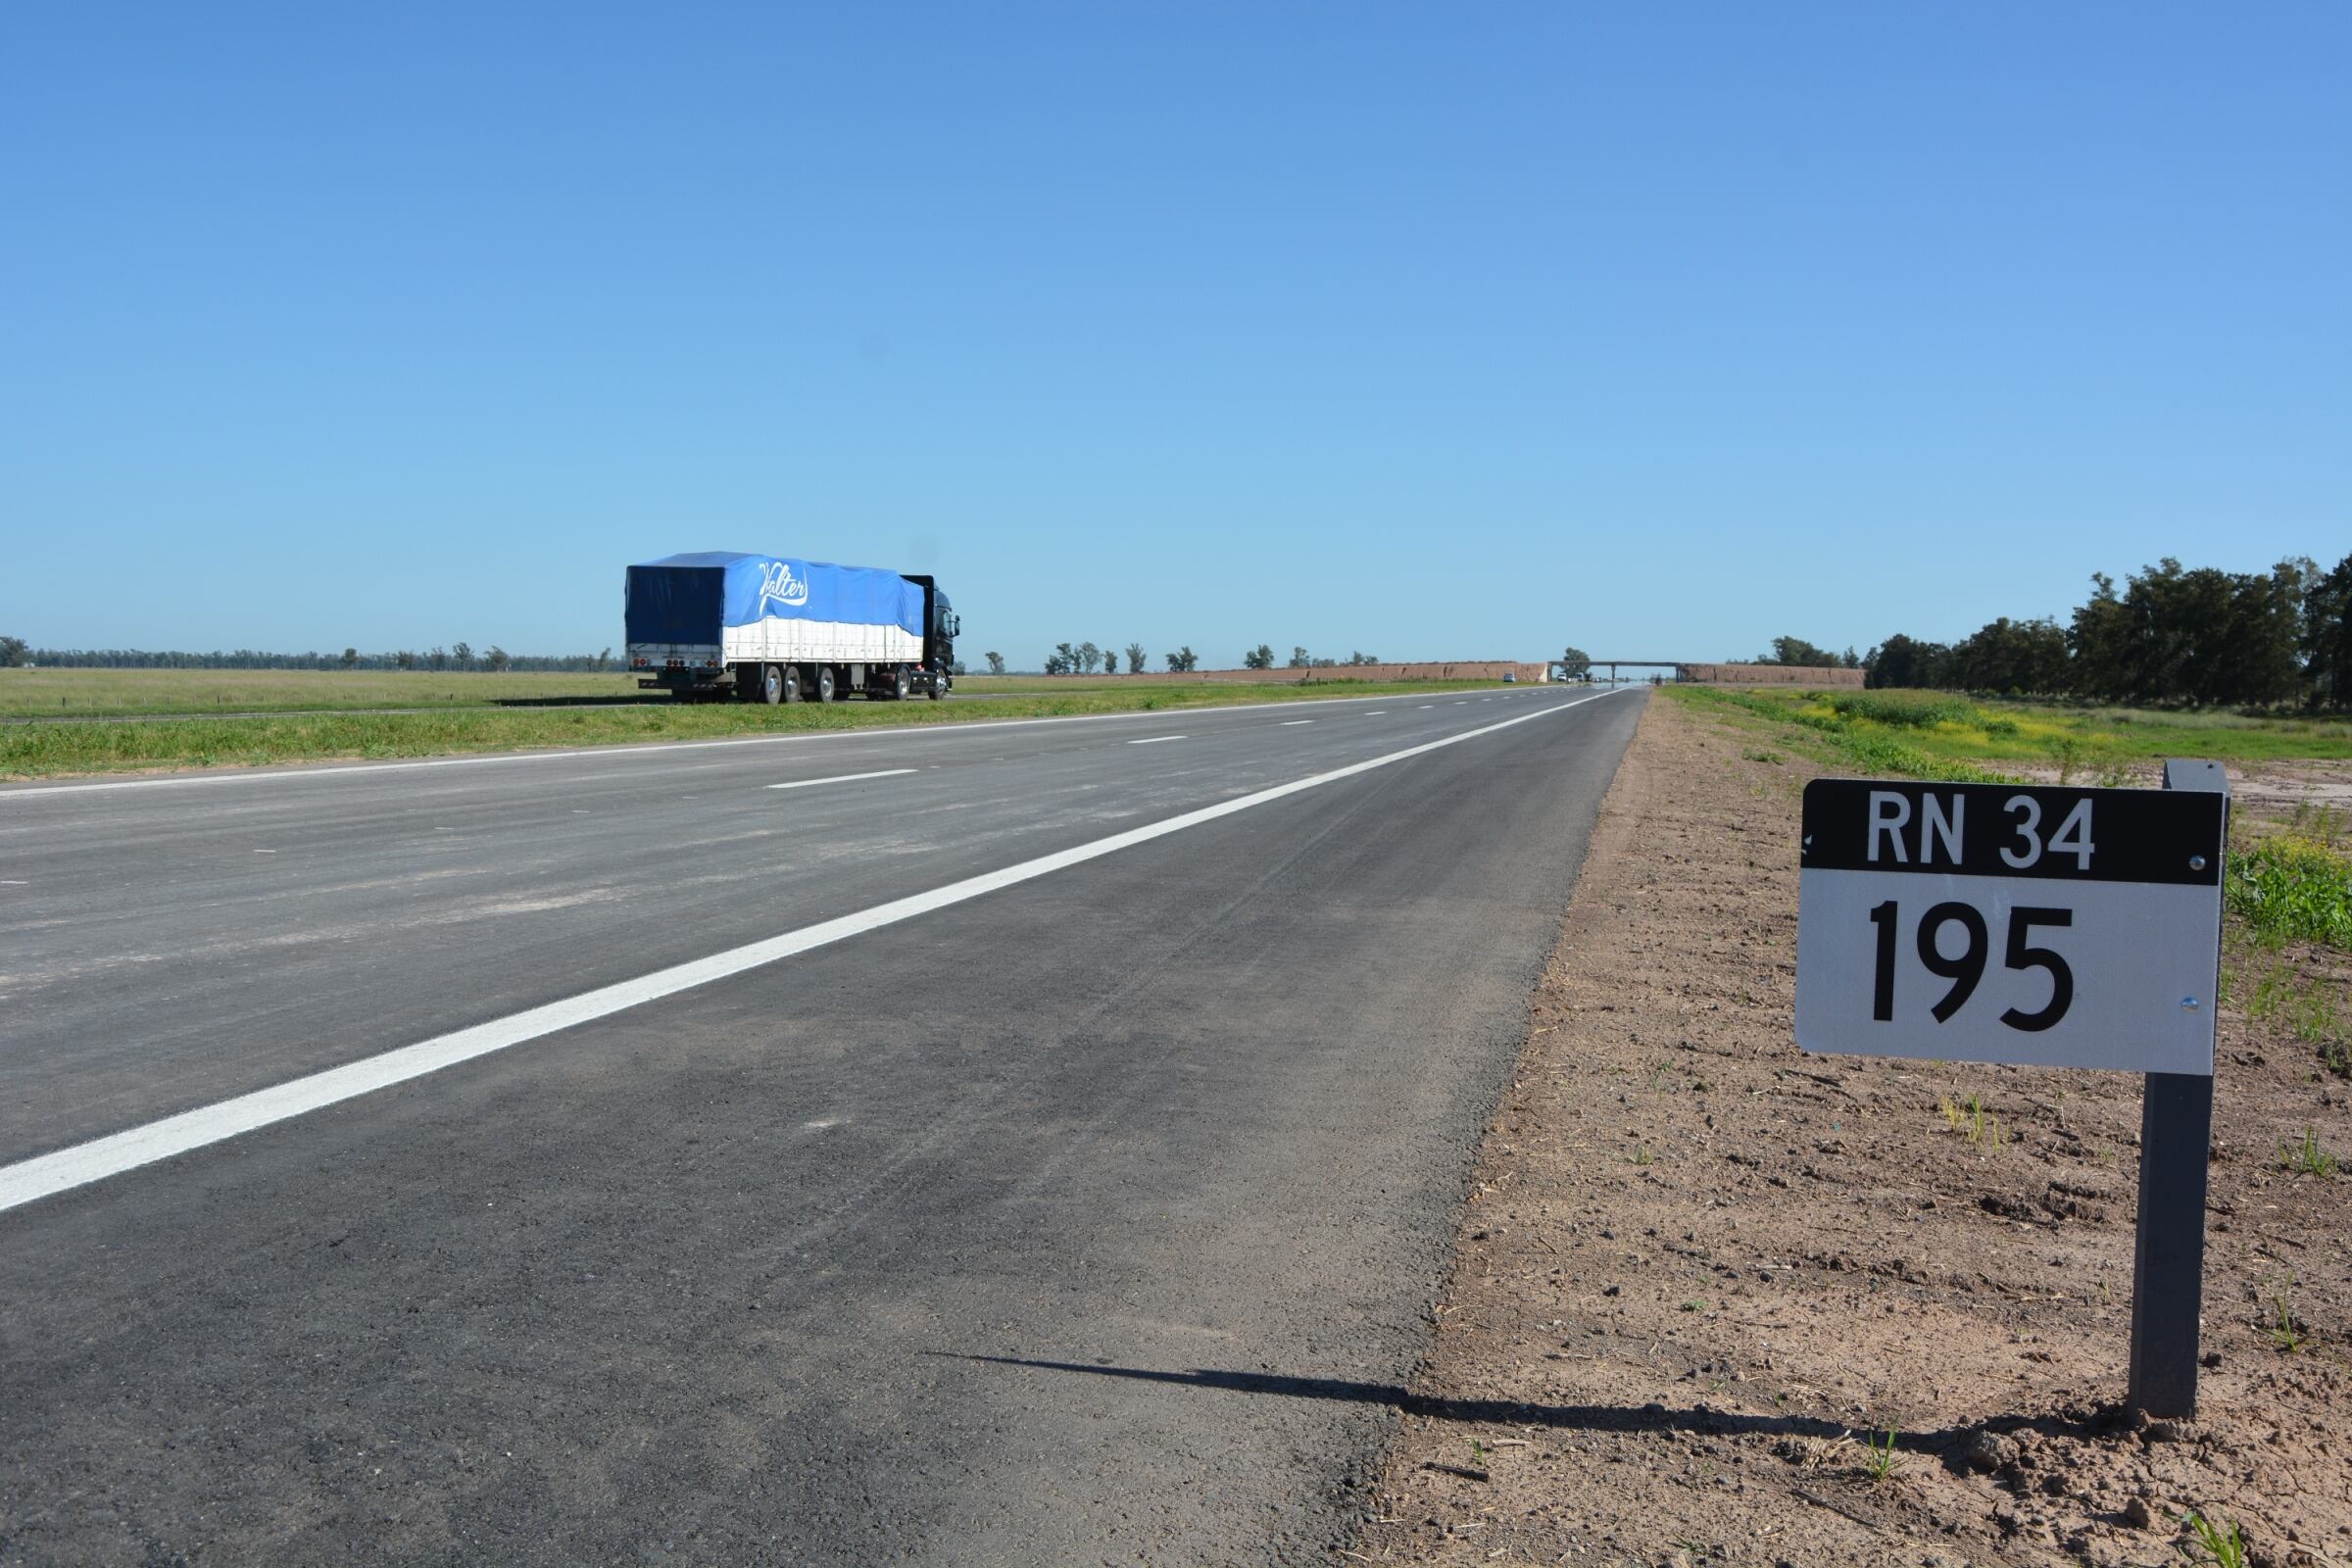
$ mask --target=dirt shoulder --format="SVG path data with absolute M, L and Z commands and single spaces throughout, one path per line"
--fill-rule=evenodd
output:
M 1531 1040 L 1485 1145 L 1434 1344 L 1352 1561 L 1629 1563 L 2180 1563 L 2186 1510 L 2242 1527 L 2256 1564 L 2352 1564 L 2352 1252 L 2345 1236 L 2352 1178 L 2290 1173 L 2278 1151 L 2313 1128 L 2320 1149 L 2352 1155 L 2352 1094 L 2297 1042 L 2224 1008 L 2208 1235 L 2202 1420 L 2153 1425 L 2121 1411 L 2132 1263 L 2139 1080 L 2129 1075 L 1803 1056 L 1792 1046 L 1797 796 L 1812 767 L 1665 701 L 1651 703 L 1602 810 L 1585 874 L 1534 1007 Z M 1892 1472 L 1876 1480 L 1866 1443 L 1892 1428 Z

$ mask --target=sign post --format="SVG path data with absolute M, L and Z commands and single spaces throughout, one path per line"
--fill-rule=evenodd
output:
M 2171 762 L 2165 791 L 1815 779 L 1804 793 L 1795 1036 L 1805 1051 L 2134 1071 L 2146 1074 L 2129 1398 L 2154 1416 L 2193 1415 L 2228 796 L 2219 764 Z
M 2194 1418 L 2196 1407 L 2206 1200 L 2213 1102 L 2213 1075 L 2150 1072 L 2144 1082 L 2128 1402 L 2157 1417 Z M 2166 789 L 2220 795 L 2227 806 L 2228 775 L 2218 762 L 2175 760 L 2166 764 Z

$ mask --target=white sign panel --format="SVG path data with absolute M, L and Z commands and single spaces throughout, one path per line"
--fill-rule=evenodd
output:
M 2218 794 L 1819 779 L 1804 796 L 1795 1041 L 1812 1052 L 2211 1075 L 2213 1066 L 2226 798 Z

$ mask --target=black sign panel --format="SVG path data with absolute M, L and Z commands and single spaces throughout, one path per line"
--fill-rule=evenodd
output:
M 2216 886 L 2220 883 L 2227 796 L 2193 792 L 1836 779 L 1810 781 L 1803 796 L 1801 866 L 1807 870 L 1939 873 L 2079 881 Z

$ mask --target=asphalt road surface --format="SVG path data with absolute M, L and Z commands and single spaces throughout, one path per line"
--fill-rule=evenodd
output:
M 1476 1140 L 1524 1036 L 1527 1003 L 1642 695 L 1533 689 L 0 790 L 0 1562 L 1309 1562 L 1345 1540 L 1420 1353 Z

